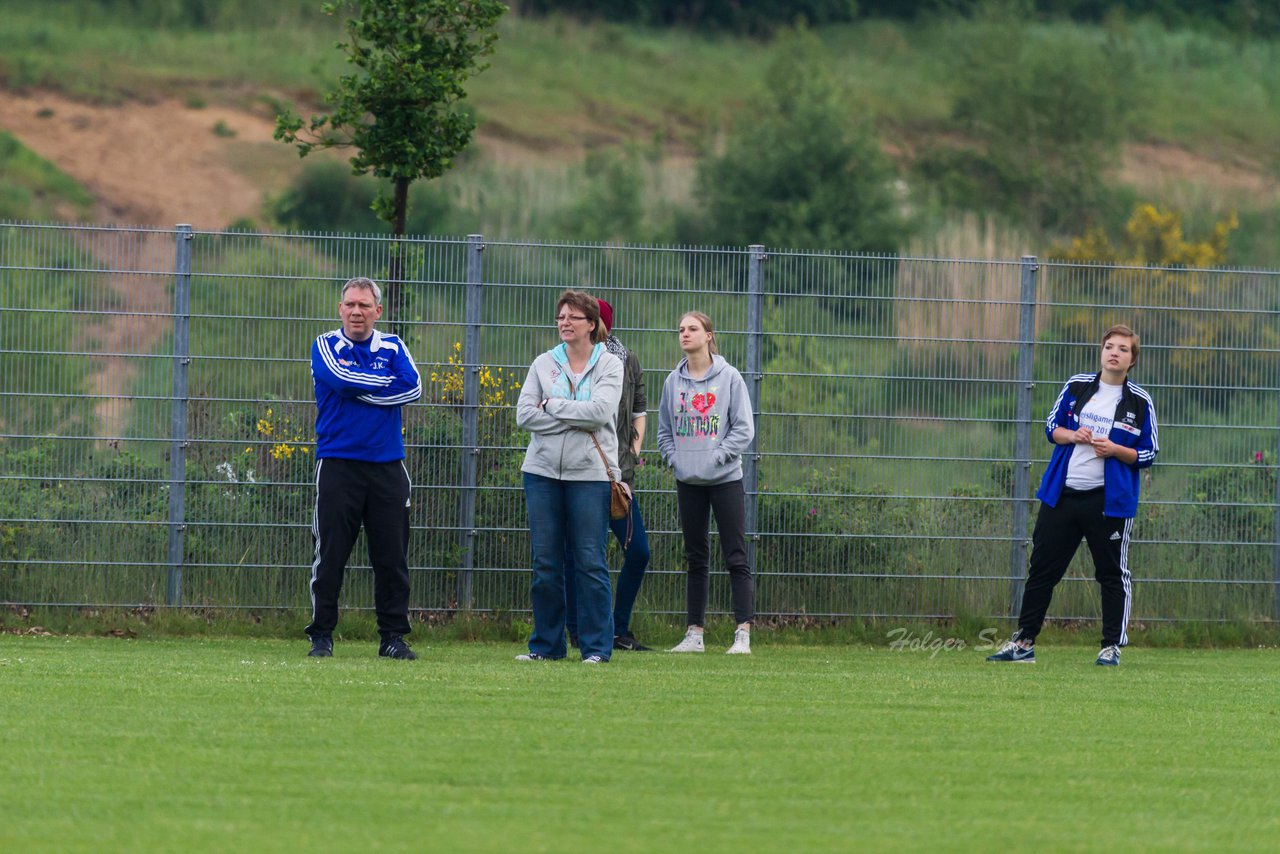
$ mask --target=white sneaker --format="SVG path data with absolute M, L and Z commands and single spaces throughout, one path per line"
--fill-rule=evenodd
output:
M 735 632 L 734 641 L 731 647 L 727 650 L 726 654 L 751 654 L 750 641 L 750 634 L 749 630 L 739 628 Z
M 705 651 L 703 633 L 689 629 L 682 641 L 669 651 L 673 653 L 701 653 Z

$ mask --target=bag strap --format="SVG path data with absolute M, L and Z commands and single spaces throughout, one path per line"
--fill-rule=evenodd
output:
M 627 492 L 629 497 L 632 497 L 630 488 L 619 481 L 615 481 L 610 467 L 600 445 L 593 432 L 589 434 L 601 458 L 606 470 L 611 484 L 619 483 Z M 628 548 L 633 535 L 633 516 L 629 509 L 627 516 L 627 533 L 623 543 L 623 549 Z
M 615 479 L 601 446 L 593 431 L 583 431 L 588 433 L 602 461 L 611 485 L 616 483 L 621 484 L 630 496 L 630 490 L 626 485 Z M 633 534 L 633 517 L 629 511 L 627 518 L 627 533 L 623 545 L 624 549 L 628 548 Z M 569 384 L 571 394 L 576 397 L 576 391 L 570 379 Z
M 594 434 L 594 432 L 588 432 L 597 450 L 608 475 L 609 480 L 611 483 L 615 481 L 611 468 L 608 463 L 601 446 Z

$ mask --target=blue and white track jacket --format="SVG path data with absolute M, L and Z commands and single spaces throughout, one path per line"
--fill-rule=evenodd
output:
M 374 330 L 370 338 L 362 342 L 352 342 L 340 328 L 318 336 L 312 344 L 311 364 L 316 404 L 317 459 L 336 458 L 375 462 L 390 462 L 405 459 L 402 431 L 401 406 L 419 399 L 422 391 L 420 375 L 406 345 L 396 336 Z
M 1130 519 L 1136 515 L 1140 486 L 1140 470 L 1152 465 L 1159 450 L 1156 414 L 1151 398 L 1145 390 L 1126 379 L 1108 439 L 1113 443 L 1136 449 L 1138 455 L 1134 464 L 1130 465 L 1112 457 L 1104 458 L 1104 516 Z M 1079 429 L 1079 413 L 1099 387 L 1101 373 L 1073 375 L 1062 388 L 1046 420 L 1046 435 L 1055 448 L 1035 497 L 1050 506 L 1056 506 L 1063 489 L 1075 444 L 1062 445 L 1053 442 L 1053 431 L 1057 426 L 1073 430 Z

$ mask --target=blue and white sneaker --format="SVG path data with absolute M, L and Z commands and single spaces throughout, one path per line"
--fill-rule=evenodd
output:
M 547 661 L 554 660 L 549 657 L 538 653 L 530 652 L 515 656 L 515 661 Z
M 1102 648 L 1096 660 L 1096 665 L 1103 666 L 1119 666 L 1120 648 L 1116 645 L 1110 645 Z
M 1029 647 L 1023 647 L 1016 641 L 1010 640 L 1002 647 L 1000 651 L 987 657 L 986 661 L 996 662 L 1036 663 L 1034 644 Z

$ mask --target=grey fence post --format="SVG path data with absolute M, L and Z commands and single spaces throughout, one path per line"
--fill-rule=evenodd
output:
M 1275 471 L 1275 499 L 1276 503 L 1275 520 L 1273 531 L 1274 544 L 1273 559 L 1274 587 L 1273 618 L 1280 623 L 1280 439 L 1277 443 L 1277 467 Z
M 749 245 L 748 289 L 748 330 L 745 375 L 756 428 L 759 423 L 760 384 L 762 380 L 763 310 L 763 265 L 767 258 L 764 245 Z M 756 555 L 758 539 L 758 500 L 759 429 L 744 459 L 745 525 L 748 564 L 757 572 Z
M 173 367 L 172 376 L 168 540 L 167 560 L 166 605 L 180 607 L 182 600 L 182 571 L 184 560 L 185 504 L 185 453 L 188 446 L 187 428 L 188 374 L 190 360 L 190 297 L 193 230 L 190 224 L 178 224 L 175 233 L 175 263 L 173 317 Z
M 471 234 L 468 238 L 464 333 L 462 356 L 464 371 L 462 423 L 461 473 L 459 499 L 459 515 L 461 558 L 457 592 L 458 609 L 471 610 L 473 606 L 473 576 L 477 532 L 476 523 L 476 506 L 479 454 L 478 417 L 480 357 L 480 327 L 483 312 L 482 291 L 482 254 L 485 248 L 482 234 Z
M 1020 611 L 1028 562 L 1028 526 L 1030 511 L 1030 428 L 1032 423 L 1031 398 L 1034 385 L 1034 363 L 1036 276 L 1039 267 L 1035 256 L 1023 256 L 1021 260 L 1021 277 L 1016 400 L 1014 462 L 1012 494 L 1013 504 L 1012 536 L 1010 551 L 1010 575 L 1012 579 L 1010 614 L 1016 617 Z

